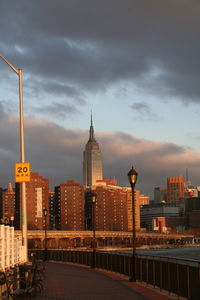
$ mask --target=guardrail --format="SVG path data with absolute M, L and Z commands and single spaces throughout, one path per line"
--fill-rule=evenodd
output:
M 0 227 L 0 271 L 5 271 L 5 269 L 9 269 L 10 267 L 14 267 L 15 265 L 24 263 L 25 259 L 24 245 L 23 247 L 22 245 L 22 238 L 20 235 L 17 237 L 14 236 L 14 227 L 8 226 L 10 225 L 5 225 L 1 224 Z
M 188 299 L 195 300 L 200 300 L 200 263 L 196 261 L 187 260 L 164 257 L 140 255 L 135 255 L 136 277 L 137 280 L 143 282 L 161 290 L 166 290 L 170 294 L 174 294 Z M 131 277 L 132 271 L 132 256 L 129 254 L 109 252 L 105 252 L 95 251 L 95 267 L 98 268 L 122 274 Z M 92 266 L 94 257 L 92 251 L 61 250 L 47 250 L 47 260 L 70 262 L 90 266 Z M 30 252 L 36 253 L 36 259 L 44 259 L 44 251 L 40 250 L 34 250 Z

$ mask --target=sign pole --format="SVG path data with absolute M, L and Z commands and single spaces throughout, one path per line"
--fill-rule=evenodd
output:
M 21 69 L 17 69 L 1 55 L 0 54 L 0 58 L 4 60 L 9 67 L 18 75 L 19 81 L 19 100 L 20 120 L 20 157 L 21 163 L 25 163 L 24 137 L 24 126 L 23 107 L 23 100 L 22 93 L 23 95 L 22 88 L 22 71 Z M 28 256 L 27 237 L 27 223 L 26 204 L 25 182 L 21 182 L 21 189 L 22 209 L 22 240 L 25 251 L 25 262 L 29 261 L 28 260 Z

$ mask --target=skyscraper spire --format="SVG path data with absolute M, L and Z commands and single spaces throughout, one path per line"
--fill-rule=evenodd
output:
M 93 122 L 92 117 L 92 110 L 91 112 L 91 120 L 90 131 L 89 138 L 89 142 L 95 141 L 94 134 Z
M 93 126 L 92 113 L 92 109 L 91 112 L 91 126 Z

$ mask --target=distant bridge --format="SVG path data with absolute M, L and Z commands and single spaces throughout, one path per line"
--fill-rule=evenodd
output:
M 60 249 L 82 247 L 90 247 L 92 242 L 93 235 L 93 231 L 73 231 L 51 230 L 47 230 L 47 245 L 48 249 Z M 96 245 L 98 248 L 115 247 L 122 247 L 126 248 L 131 247 L 132 243 L 132 232 L 110 231 L 96 231 Z M 182 234 L 173 234 L 151 233 L 146 233 L 136 232 L 136 245 L 140 246 L 141 245 L 166 244 L 172 241 L 176 243 L 182 238 L 186 236 Z M 28 230 L 28 242 L 29 248 L 35 249 L 42 249 L 44 244 L 45 231 L 37 230 Z M 20 234 L 20 231 L 15 231 L 16 236 Z

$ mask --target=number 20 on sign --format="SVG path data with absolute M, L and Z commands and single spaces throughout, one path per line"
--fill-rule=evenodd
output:
M 16 163 L 15 166 L 15 182 L 29 182 L 30 180 L 30 163 Z

